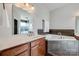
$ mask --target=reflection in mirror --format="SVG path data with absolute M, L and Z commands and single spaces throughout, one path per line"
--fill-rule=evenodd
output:
M 12 21 L 13 25 L 13 30 L 14 28 L 13 33 L 16 34 L 28 34 L 28 33 L 33 31 L 32 22 L 32 18 L 30 14 L 31 13 L 27 13 L 29 12 L 25 10 L 14 5 L 13 6 L 13 23 Z

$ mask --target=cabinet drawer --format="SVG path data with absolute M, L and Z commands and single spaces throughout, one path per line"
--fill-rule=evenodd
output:
M 30 50 L 29 49 L 25 51 L 18 55 L 19 56 L 30 56 Z
M 28 49 L 29 48 L 29 44 L 27 43 L 28 44 L 24 44 L 10 49 L 5 50 L 1 52 L 1 55 L 8 56 L 13 56 L 18 54 Z
M 39 44 L 39 43 L 43 44 L 44 38 L 41 38 L 36 40 L 32 42 L 31 43 L 31 47 L 33 47 Z
M 40 40 L 38 39 L 32 42 L 31 43 L 31 47 L 33 47 L 39 44 L 40 42 Z

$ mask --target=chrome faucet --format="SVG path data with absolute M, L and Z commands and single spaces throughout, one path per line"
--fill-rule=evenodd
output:
M 32 30 L 31 32 L 30 30 L 28 33 L 28 36 L 32 36 L 33 34 Z
M 60 32 L 58 32 L 58 35 L 62 35 L 62 33 Z
M 62 33 L 60 32 L 56 33 L 60 36 L 60 39 L 62 39 Z

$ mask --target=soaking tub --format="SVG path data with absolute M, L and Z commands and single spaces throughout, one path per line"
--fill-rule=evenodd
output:
M 71 36 L 70 36 L 58 35 L 52 34 L 49 34 L 45 35 L 46 40 L 75 40 L 77 39 Z
M 79 56 L 79 41 L 74 38 L 75 37 L 70 36 L 56 35 L 52 34 L 49 34 L 45 35 L 45 36 L 48 43 L 47 44 L 48 50 L 47 48 L 48 53 L 54 56 Z

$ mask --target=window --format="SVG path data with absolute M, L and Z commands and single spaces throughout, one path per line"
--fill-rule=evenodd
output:
M 31 30 L 32 32 L 32 23 L 29 22 L 29 20 L 21 20 L 20 25 L 20 33 L 23 34 L 28 34 Z

